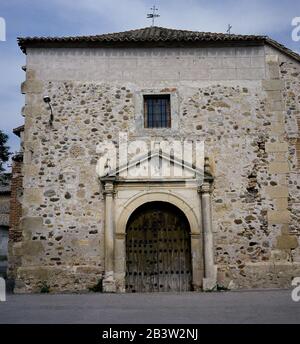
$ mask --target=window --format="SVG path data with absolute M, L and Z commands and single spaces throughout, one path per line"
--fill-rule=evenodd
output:
M 170 99 L 170 95 L 144 95 L 144 124 L 145 128 L 171 128 L 171 122 Z

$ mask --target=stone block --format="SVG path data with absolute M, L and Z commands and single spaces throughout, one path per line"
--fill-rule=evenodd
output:
M 24 243 L 20 242 L 17 242 L 13 244 L 12 249 L 13 256 L 21 256 L 22 252 L 22 244 Z
M 277 91 L 269 91 L 268 90 L 267 95 L 270 100 L 277 101 L 282 101 L 282 95 L 281 91 L 275 90 Z
M 34 70 L 27 68 L 26 73 L 26 80 L 34 80 L 36 75 L 36 74 L 35 70 Z
M 284 234 L 277 237 L 277 248 L 280 249 L 293 249 L 297 248 L 299 244 L 298 241 L 297 236 L 293 235 Z
M 284 125 L 280 122 L 273 122 L 271 125 L 271 133 L 275 135 L 281 135 L 285 133 L 285 129 Z
M 27 117 L 34 117 L 43 114 L 45 111 L 46 110 L 41 107 L 43 106 L 37 105 L 32 105 L 26 104 L 23 109 L 22 112 L 23 115 Z
M 20 229 L 22 230 L 23 238 L 26 242 L 26 240 L 31 240 L 32 238 L 33 233 L 40 232 L 44 231 L 43 230 L 43 218 L 41 217 L 23 217 L 20 222 Z
M 51 273 L 51 267 L 22 267 L 18 268 L 18 277 L 28 278 L 32 278 L 33 277 L 38 281 L 46 281 Z
M 286 162 L 287 160 L 286 156 L 286 152 L 282 153 L 284 152 L 275 152 L 271 153 L 273 156 L 275 162 Z
M 278 64 L 278 55 L 271 54 L 267 54 L 266 57 L 266 63 L 271 64 Z
M 24 176 L 31 176 L 31 177 L 38 174 L 39 170 L 38 166 L 33 164 L 24 164 L 23 166 L 23 170 Z
M 271 199 L 276 198 L 287 198 L 289 195 L 289 190 L 287 186 L 283 186 L 277 185 L 279 186 L 267 186 L 265 190 L 266 190 L 266 192 L 269 196 Z
M 262 80 L 262 87 L 267 91 L 272 91 L 281 90 L 283 89 L 285 85 L 284 81 L 280 80 Z
M 41 81 L 37 80 L 27 80 L 21 84 L 21 92 L 22 94 L 35 93 L 41 93 L 43 90 L 43 84 Z
M 278 142 L 274 143 L 266 143 L 265 146 L 266 152 L 287 152 L 288 150 L 288 144 L 285 142 Z
M 274 117 L 275 121 L 283 125 L 284 127 L 285 123 L 285 114 L 283 110 L 272 110 L 273 114 L 274 112 Z
M 286 210 L 288 206 L 288 198 L 278 198 L 274 200 L 274 205 L 275 203 L 276 210 Z
M 29 256 L 36 257 L 44 251 L 43 245 L 41 241 L 37 241 L 27 240 L 29 241 L 24 241 L 20 249 L 20 255 L 25 256 Z
M 269 224 L 286 224 L 290 222 L 290 212 L 287 210 L 280 210 L 282 211 L 274 210 L 268 210 L 267 215 Z
M 284 104 L 281 100 L 277 101 L 273 101 L 273 100 L 268 102 L 268 109 L 271 111 L 283 111 L 285 108 Z
M 23 230 L 41 230 L 43 226 L 43 218 L 41 217 L 23 217 L 21 220 L 20 225 Z
M 283 250 L 276 248 L 278 249 L 271 250 L 271 257 L 270 255 L 271 261 L 275 262 L 284 261 L 286 261 L 288 258 L 288 253 L 285 251 L 281 251 Z
M 36 205 L 40 205 L 43 201 L 43 194 L 42 189 L 38 188 L 27 188 L 25 189 L 24 190 L 24 204 Z
M 270 79 L 279 79 L 280 75 L 279 68 L 277 64 L 275 65 L 269 65 L 268 74 Z
M 269 164 L 269 173 L 289 173 L 289 171 L 290 171 L 288 162 L 278 162 L 274 161 Z

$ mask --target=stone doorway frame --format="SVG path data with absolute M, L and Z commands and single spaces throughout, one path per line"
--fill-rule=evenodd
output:
M 192 259 L 191 263 L 192 267 L 192 284 L 194 290 L 201 290 L 201 283 L 199 284 L 203 276 L 203 261 L 201 257 L 202 247 L 202 237 L 201 228 L 193 209 L 180 197 L 170 192 L 165 192 L 149 191 L 135 197 L 131 200 L 129 200 L 122 212 L 116 225 L 115 254 L 115 277 L 117 281 L 125 281 L 126 261 L 126 233 L 127 223 L 132 213 L 142 205 L 146 203 L 156 201 L 168 203 L 173 205 L 182 211 L 188 220 L 190 228 L 190 239 L 191 255 Z M 122 285 L 121 290 L 126 288 Z
M 105 272 L 103 280 L 103 292 L 125 292 L 126 250 L 126 228 L 129 217 L 138 207 L 147 202 L 158 201 L 170 203 L 179 208 L 185 215 L 188 220 L 190 228 L 192 267 L 192 280 L 193 290 L 197 291 L 204 290 L 211 290 L 216 286 L 217 268 L 214 262 L 213 233 L 212 228 L 211 205 L 212 178 L 208 178 L 197 190 L 200 197 L 200 208 L 196 209 L 191 207 L 183 197 L 172 191 L 158 191 L 154 186 L 149 188 L 149 190 L 140 192 L 126 201 L 121 212 L 117 214 L 115 206 L 115 197 L 120 181 L 115 176 L 101 178 L 103 185 L 103 192 L 105 200 L 105 231 L 104 235 L 105 241 Z M 121 183 L 126 185 L 126 181 L 122 180 Z M 140 187 L 144 183 L 139 183 Z

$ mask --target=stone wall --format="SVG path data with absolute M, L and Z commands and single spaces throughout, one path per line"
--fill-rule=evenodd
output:
M 294 235 L 294 244 L 290 243 L 288 249 L 293 248 L 289 252 L 291 261 L 299 262 L 300 247 L 295 244 L 295 236 L 299 241 L 300 229 L 300 187 L 299 183 L 300 177 L 300 100 L 299 96 L 300 92 L 300 82 L 299 78 L 300 74 L 300 64 L 291 59 L 281 54 L 279 56 L 280 76 L 285 82 L 282 94 L 285 107 L 284 134 L 288 147 L 286 155 L 289 165 L 290 171 L 287 177 L 287 184 L 289 193 L 287 201 L 290 213 L 289 222 L 289 233 Z M 290 247 L 294 245 L 298 247 Z
M 22 228 L 20 228 L 20 222 L 22 215 L 22 205 L 21 201 L 23 190 L 22 159 L 23 161 L 22 155 L 17 155 L 13 157 L 12 166 L 11 190 L 10 201 L 9 229 L 9 237 L 8 254 L 9 258 L 8 271 L 8 278 L 13 284 L 16 277 L 16 272 L 17 268 L 21 265 L 21 256 L 17 254 L 17 249 L 18 245 L 21 245 L 22 237 Z
M 148 135 L 157 139 L 169 136 L 205 140 L 205 149 L 211 160 L 215 179 L 213 198 L 213 217 L 215 240 L 215 256 L 219 269 L 218 282 L 227 287 L 287 287 L 293 276 L 300 275 L 298 240 L 299 223 L 297 223 L 299 195 L 296 175 L 289 171 L 295 160 L 295 140 L 286 136 L 287 126 L 294 128 L 296 111 L 293 107 L 286 117 L 285 104 L 299 103 L 297 89 L 299 85 L 295 79 L 285 79 L 278 53 L 261 47 L 173 49 L 28 49 L 26 80 L 21 91 L 26 94 L 25 121 L 22 213 L 21 227 L 23 235 L 22 242 L 13 245 L 13 253 L 23 258 L 17 273 L 16 292 L 38 292 L 45 284 L 52 291 L 81 291 L 93 287 L 102 277 L 104 266 L 103 228 L 104 208 L 101 186 L 94 170 L 100 156 L 95 147 L 106 139 L 117 143 L 119 131 L 127 131 L 130 138 L 144 138 Z M 173 129 L 141 131 L 137 130 L 136 119 L 140 114 L 136 113 L 137 96 L 152 89 L 162 92 L 175 92 L 178 100 L 178 127 Z M 49 112 L 43 101 L 44 94 L 51 96 L 54 116 L 53 126 L 49 126 Z M 300 69 L 295 61 L 287 73 L 293 78 L 294 68 Z M 294 96 L 286 90 L 291 80 Z

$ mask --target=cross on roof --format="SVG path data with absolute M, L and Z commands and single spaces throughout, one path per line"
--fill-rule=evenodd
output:
M 155 7 L 155 4 L 151 9 L 152 13 L 148 13 L 147 16 L 147 18 L 151 18 L 152 20 L 152 25 L 150 26 L 154 26 L 155 17 L 156 18 L 160 17 L 160 15 L 155 12 L 158 11 L 158 8 Z
M 229 34 L 231 34 L 232 25 L 230 24 L 228 24 L 228 28 L 226 32 Z

